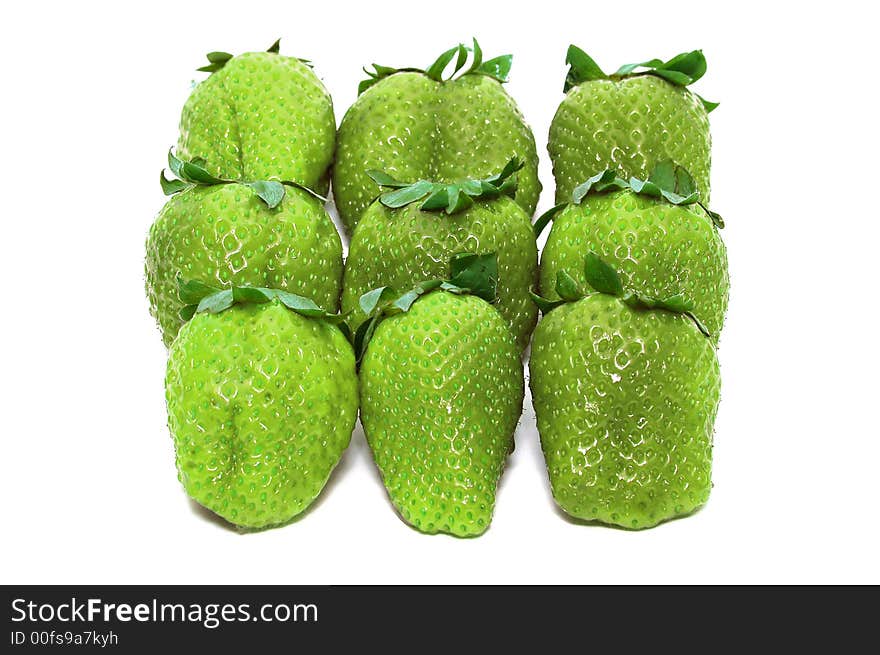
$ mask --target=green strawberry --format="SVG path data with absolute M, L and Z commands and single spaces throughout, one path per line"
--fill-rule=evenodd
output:
M 551 124 L 548 143 L 556 184 L 556 202 L 569 200 L 575 187 L 598 170 L 617 168 L 625 175 L 645 179 L 658 162 L 670 159 L 679 163 L 692 173 L 704 199 L 708 202 L 710 191 L 711 142 L 708 115 L 717 105 L 704 100 L 685 87 L 701 78 L 706 70 L 706 61 L 701 51 L 683 53 L 665 62 L 656 59 L 638 64 L 625 65 L 612 75 L 606 75 L 586 53 L 572 45 L 568 51 L 566 62 L 570 65 L 564 88 L 566 94 Z
M 207 79 L 195 86 L 181 113 L 178 152 L 183 159 L 204 158 L 212 175 L 231 179 L 270 179 L 295 182 L 326 193 L 329 182 L 328 170 L 333 158 L 336 127 L 331 97 L 307 61 L 279 55 L 277 42 L 266 52 L 252 52 L 233 57 L 229 53 L 213 52 L 208 54 L 209 64 L 198 70 L 211 73 Z
M 594 251 L 619 270 L 627 286 L 657 298 L 680 294 L 694 306 L 694 314 L 706 325 L 716 345 L 721 331 L 728 302 L 729 290 L 727 252 L 718 230 L 722 223 L 718 215 L 706 209 L 695 192 L 693 182 L 686 171 L 668 162 L 663 162 L 656 167 L 648 181 L 635 178 L 625 181 L 610 170 L 596 175 L 577 187 L 571 202 L 556 207 L 537 220 L 536 229 L 541 230 L 549 219 L 554 219 L 553 226 L 542 253 L 540 272 L 540 291 L 547 298 L 557 298 L 554 287 L 559 270 L 570 271 L 578 283 L 585 283 L 580 264 L 584 251 Z
M 562 270 L 558 278 L 558 293 L 563 299 L 552 303 L 541 301 L 545 315 L 535 332 L 530 359 L 530 383 L 539 432 L 554 497 L 559 506 L 571 516 L 635 529 L 646 528 L 673 517 L 686 515 L 705 503 L 710 493 L 713 425 L 719 400 L 720 374 L 715 349 L 681 295 L 660 300 L 625 292 L 617 272 L 592 252 L 586 257 L 585 276 L 597 293 L 583 297 L 576 282 Z
M 146 289 L 153 316 L 157 319 L 166 345 L 170 345 L 182 324 L 178 314 L 183 305 L 177 294 L 177 277 L 207 281 L 223 287 L 233 284 L 267 286 L 301 294 L 314 299 L 324 310 L 337 311 L 343 266 L 341 240 L 321 201 L 310 192 L 295 185 L 270 182 L 237 183 L 211 176 L 199 162 L 184 162 L 169 153 L 170 168 L 181 179 L 167 180 L 161 175 L 163 190 L 172 196 L 160 212 L 149 233 L 146 246 Z
M 525 348 L 538 317 L 528 293 L 537 281 L 537 248 L 529 216 L 510 196 L 516 187 L 516 172 L 521 164 L 513 159 L 501 172 L 482 180 L 467 180 L 457 184 L 439 184 L 421 180 L 408 185 L 376 171 L 369 173 L 378 184 L 391 188 L 366 210 L 352 237 L 344 276 L 342 300 L 343 312 L 355 311 L 353 321 L 356 325 L 366 317 L 357 309 L 360 295 L 379 286 L 390 286 L 404 290 L 427 278 L 443 276 L 452 254 L 471 251 L 497 252 L 499 279 L 497 310 L 509 324 L 521 349 Z
M 376 65 L 359 87 L 359 97 L 346 113 L 339 129 L 333 176 L 334 197 L 343 223 L 350 234 L 375 196 L 375 188 L 367 173 L 367 169 L 381 169 L 402 179 L 427 179 L 445 182 L 492 175 L 514 156 L 525 162 L 515 199 L 531 217 L 534 212 L 541 186 L 537 176 L 538 161 L 534 137 L 513 100 L 502 87 L 508 76 L 512 57 L 508 55 L 485 61 L 475 39 L 472 49 L 461 45 L 447 51 L 427 70 L 410 68 L 396 69 Z M 444 72 L 455 57 L 455 67 L 451 76 L 444 78 Z M 471 50 L 472 64 L 464 68 Z
M 339 315 L 328 315 L 310 300 L 285 292 L 263 288 L 237 287 L 220 291 L 197 283 L 181 284 L 181 297 L 189 303 L 182 315 L 192 316 L 170 348 L 166 379 L 166 395 L 169 428 L 174 441 L 179 478 L 188 494 L 197 502 L 239 527 L 260 528 L 287 522 L 305 510 L 319 494 L 347 446 L 357 417 L 357 382 L 354 351 L 341 330 L 331 323 L 340 321 Z
M 490 305 L 497 276 L 494 255 L 465 255 L 453 258 L 451 280 L 426 282 L 393 301 L 388 289 L 378 289 L 363 296 L 362 303 L 372 318 L 358 329 L 355 348 L 363 353 L 360 370 L 361 419 L 366 437 L 395 508 L 407 523 L 426 534 L 441 532 L 463 537 L 480 535 L 489 527 L 495 503 L 496 486 L 513 443 L 513 434 L 521 412 L 524 386 L 519 350 L 503 319 Z

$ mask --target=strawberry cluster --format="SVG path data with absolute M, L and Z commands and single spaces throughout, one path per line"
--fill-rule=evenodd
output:
M 708 114 L 716 107 L 687 88 L 707 71 L 701 51 L 625 65 L 608 75 L 581 49 L 570 46 L 564 98 L 551 125 L 548 145 L 556 181 L 556 205 L 532 223 L 541 188 L 534 135 L 503 86 L 511 70 L 511 55 L 486 59 L 476 39 L 445 51 L 428 68 L 373 66 L 337 131 L 331 97 L 307 60 L 281 55 L 278 41 L 263 53 L 208 53 L 207 78 L 194 88 L 182 111 L 179 140 L 159 180 L 168 199 L 148 233 L 145 268 L 147 297 L 169 351 L 165 390 L 179 479 L 190 497 L 241 529 L 260 529 L 290 523 L 314 503 L 349 444 L 358 416 L 392 503 L 405 522 L 424 532 L 477 537 L 490 527 L 499 483 L 521 418 L 525 388 L 523 357 L 530 343 L 530 387 L 553 497 L 572 518 L 640 529 L 692 512 L 706 503 L 711 487 L 713 424 L 719 401 L 720 376 L 716 350 L 727 307 L 729 280 L 721 217 L 709 208 L 711 148 Z M 326 208 L 330 182 L 349 245 L 344 263 L 343 240 Z M 552 223 L 551 230 L 539 259 L 538 236 Z

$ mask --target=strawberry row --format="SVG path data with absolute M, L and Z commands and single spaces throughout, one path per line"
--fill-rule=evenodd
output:
M 472 47 L 455 46 L 425 69 L 373 66 L 336 134 L 331 99 L 306 60 L 280 56 L 278 42 L 264 53 L 209 53 L 208 78 L 196 86 L 182 111 L 180 139 L 160 182 L 169 200 L 149 231 L 146 262 L 147 294 L 169 352 L 165 392 L 180 481 L 194 499 L 239 527 L 258 528 L 286 523 L 314 501 L 348 445 L 358 412 L 390 498 L 403 519 L 423 532 L 475 536 L 489 528 L 497 488 L 522 410 L 524 384 L 521 358 L 541 311 L 545 316 L 535 332 L 530 363 L 532 393 L 554 498 L 573 517 L 642 529 L 703 505 L 711 489 L 712 434 L 720 383 L 715 349 L 726 309 L 729 284 L 721 218 L 708 208 L 710 149 L 707 113 L 715 107 L 686 88 L 706 72 L 700 51 L 622 67 L 608 76 L 580 49 L 570 46 L 564 99 L 551 125 L 549 145 L 557 186 L 557 205 L 532 224 L 540 188 L 533 134 L 502 85 L 510 72 L 511 56 L 485 60 L 475 39 Z M 351 239 L 344 265 L 341 238 L 324 206 L 331 168 L 335 205 Z M 536 237 L 552 222 L 539 267 Z

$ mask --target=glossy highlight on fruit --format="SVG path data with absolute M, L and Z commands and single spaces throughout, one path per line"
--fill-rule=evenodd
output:
M 197 313 L 183 328 L 170 348 L 166 379 L 166 395 L 169 428 L 175 444 L 178 477 L 192 499 L 235 525 L 246 528 L 262 528 L 284 523 L 302 513 L 317 497 L 348 444 L 357 417 L 357 381 L 353 349 L 337 326 L 292 312 L 277 301 L 261 304 L 236 305 L 218 313 Z

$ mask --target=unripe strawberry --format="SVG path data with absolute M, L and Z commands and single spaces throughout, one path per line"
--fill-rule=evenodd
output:
M 359 329 L 355 344 L 363 354 L 360 371 L 361 417 L 367 439 L 392 502 L 402 518 L 421 532 L 471 536 L 481 535 L 490 525 L 495 502 L 496 488 L 507 457 L 513 446 L 513 434 L 522 409 L 524 384 L 519 349 L 505 322 L 486 299 L 492 300 L 496 276 L 494 256 L 465 255 L 453 259 L 451 280 L 443 283 L 439 280 L 424 283 L 398 298 L 382 289 L 366 294 L 363 301 L 372 318 Z
M 282 524 L 304 511 L 319 494 L 349 442 L 357 415 L 357 381 L 353 348 L 337 325 L 340 316 L 327 314 L 311 301 L 286 292 L 264 288 L 242 287 L 220 290 L 194 283 L 182 284 L 182 297 L 191 304 L 184 309 L 184 316 L 191 316 L 170 348 L 166 379 L 166 394 L 169 429 L 174 440 L 178 475 L 187 493 L 197 502 L 239 527 L 260 528 Z
M 542 253 L 540 272 L 540 289 L 545 298 L 556 299 L 555 283 L 559 271 L 568 271 L 579 284 L 586 284 L 581 264 L 584 251 L 593 251 L 617 269 L 627 287 L 658 298 L 681 294 L 693 307 L 694 313 L 707 328 L 717 345 L 728 303 L 729 287 L 727 252 L 719 232 L 723 222 L 701 202 L 688 173 L 670 162 L 661 162 L 646 182 L 635 178 L 624 180 L 611 170 L 598 174 L 577 187 L 570 202 L 556 207 L 538 220 L 535 227 L 540 230 L 552 218 L 553 226 Z
M 210 176 L 199 162 L 184 162 L 169 154 L 171 169 L 183 179 L 167 180 L 162 175 L 163 187 L 172 197 L 161 210 L 149 233 L 146 246 L 146 289 L 153 316 L 157 319 L 166 346 L 171 344 L 183 322 L 177 314 L 183 306 L 178 296 L 177 277 L 200 280 L 218 287 L 237 285 L 269 286 L 312 298 L 324 309 L 334 312 L 338 309 L 343 264 L 340 238 L 320 199 L 301 187 L 272 181 L 234 182 Z
M 204 158 L 208 170 L 215 176 L 230 179 L 292 181 L 326 194 L 329 183 L 328 170 L 333 158 L 336 127 L 331 97 L 306 60 L 280 55 L 278 41 L 268 51 L 247 53 L 235 56 L 222 52 L 208 53 L 209 64 L 199 69 L 212 74 L 196 86 L 182 109 L 178 153 L 184 159 Z
M 541 187 L 537 175 L 538 159 L 533 135 L 513 100 L 502 87 L 509 74 L 512 56 L 508 55 L 484 61 L 480 47 L 474 39 L 473 49 L 460 45 L 445 52 L 428 69 L 405 68 L 397 69 L 376 65 L 359 88 L 359 97 L 346 113 L 339 129 L 333 175 L 334 198 L 343 223 L 350 234 L 375 196 L 375 187 L 367 172 L 370 168 L 382 170 L 400 179 L 423 179 L 451 183 L 467 178 L 479 178 L 494 174 L 512 158 L 517 157 L 524 162 L 515 199 L 529 216 L 533 215 Z M 444 78 L 444 72 L 454 59 L 455 67 L 451 75 Z M 465 68 L 471 50 L 471 65 Z
M 536 329 L 530 359 L 530 381 L 537 422 L 554 497 L 560 508 L 575 518 L 613 524 L 632 529 L 648 528 L 673 517 L 686 515 L 707 502 L 711 487 L 713 425 L 719 400 L 720 375 L 715 350 L 680 295 L 660 300 L 625 291 L 614 269 L 592 253 L 586 257 L 586 278 L 597 292 L 584 296 L 570 275 L 560 272 L 558 290 L 562 300 L 542 303 L 546 314 Z
M 572 45 L 568 51 L 566 62 L 570 65 L 564 88 L 566 94 L 551 124 L 548 143 L 556 184 L 556 202 L 569 200 L 575 187 L 597 171 L 617 168 L 625 177 L 634 176 L 644 180 L 659 162 L 672 159 L 690 171 L 703 198 L 708 202 L 710 190 L 711 143 L 708 114 L 718 105 L 704 100 L 686 88 L 706 74 L 706 62 L 701 50 L 683 53 L 666 62 L 656 59 L 638 64 L 624 65 L 612 75 L 606 75 L 586 53 Z
M 495 307 L 509 325 L 520 348 L 525 349 L 537 318 L 537 311 L 528 293 L 537 281 L 537 246 L 529 217 L 511 197 L 516 187 L 518 162 L 513 160 L 499 173 L 482 180 L 465 180 L 455 184 L 434 183 L 422 180 L 407 185 L 377 171 L 370 171 L 377 183 L 392 189 L 383 194 L 367 209 L 352 238 L 344 276 L 342 302 L 343 312 L 353 312 L 352 324 L 357 325 L 366 318 L 359 308 L 359 297 L 370 290 L 383 285 L 404 291 L 425 279 L 441 277 L 446 275 L 449 259 L 458 252 L 496 252 L 498 263 L 498 296 Z

